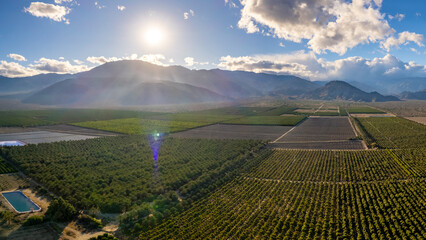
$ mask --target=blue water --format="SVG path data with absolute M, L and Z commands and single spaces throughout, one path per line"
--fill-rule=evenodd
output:
M 36 211 L 40 210 L 40 207 L 39 207 L 35 204 L 21 192 L 17 191 L 13 192 L 9 192 L 3 193 L 2 194 L 10 204 L 14 207 L 17 212 L 25 212 Z
M 0 147 L 5 146 L 24 146 L 25 144 L 23 142 L 19 141 L 0 141 Z

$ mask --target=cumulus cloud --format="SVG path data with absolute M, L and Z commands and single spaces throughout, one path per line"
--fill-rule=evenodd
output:
M 24 11 L 29 13 L 34 16 L 39 17 L 45 17 L 53 20 L 58 22 L 62 22 L 62 21 L 68 24 L 69 24 L 69 20 L 64 17 L 70 12 L 70 9 L 66 7 L 52 4 L 49 4 L 41 2 L 32 2 L 28 8 L 24 8 Z
M 195 63 L 194 58 L 192 57 L 186 57 L 184 60 L 187 66 L 193 66 Z
M 350 57 L 333 61 L 327 61 L 321 58 L 317 58 L 313 52 L 308 52 L 300 51 L 291 54 L 269 55 L 244 56 L 238 57 L 225 56 L 220 59 L 219 67 L 225 69 L 269 73 L 294 75 L 314 80 L 331 80 L 335 79 L 366 82 L 386 78 L 394 78 L 418 76 L 426 76 L 426 67 L 412 62 L 404 62 L 394 56 L 388 54 L 381 58 L 368 59 L 361 57 Z
M 351 2 L 340 0 L 319 0 L 315 1 L 289 0 L 284 1 L 280 0 L 241 0 L 242 7 L 241 12 L 241 17 L 238 23 L 238 27 L 244 29 L 249 33 L 261 32 L 270 33 L 279 38 L 295 42 L 300 42 L 307 38 L 309 47 L 316 53 L 321 53 L 327 50 L 341 54 L 343 54 L 349 49 L 361 44 L 379 41 L 384 39 L 395 31 L 389 25 L 380 12 L 381 0 L 354 0 Z
M 105 8 L 105 6 L 101 4 L 97 1 L 93 4 L 99 9 Z
M 395 19 L 399 21 L 402 21 L 405 17 L 405 15 L 403 14 L 399 14 L 399 13 L 395 15 L 388 15 L 388 18 L 391 20 Z
M 10 54 L 8 54 L 7 57 L 11 58 L 17 61 L 27 61 L 25 57 L 21 55 L 12 53 Z
M 123 11 L 127 8 L 124 6 L 118 5 L 117 8 L 119 11 Z
M 195 12 L 191 9 L 190 8 L 189 12 L 184 12 L 184 16 L 183 14 L 185 20 L 189 19 L 190 16 L 194 16 L 195 14 Z
M 389 37 L 386 41 L 382 42 L 382 48 L 387 49 L 385 50 L 390 51 L 391 48 L 396 46 L 397 47 L 401 45 L 405 45 L 409 43 L 409 42 L 413 42 L 419 46 L 424 46 L 422 42 L 424 38 L 422 34 L 418 34 L 411 32 L 405 31 L 401 33 L 399 33 L 397 38 L 393 37 Z
M 73 0 L 54 0 L 54 1 L 56 4 L 69 3 L 73 2 Z
M 35 61 L 35 64 L 30 64 L 29 66 L 34 69 L 39 71 L 41 73 L 75 73 L 89 70 L 88 66 L 82 65 L 73 65 L 68 61 L 62 61 L 54 59 L 40 58 L 39 60 Z
M 103 64 L 109 62 L 119 61 L 124 60 L 140 60 L 154 64 L 163 66 L 168 65 L 163 62 L 167 59 L 164 55 L 160 54 L 146 54 L 139 57 L 137 54 L 131 54 L 130 56 L 122 57 L 113 57 L 107 58 L 103 56 L 95 57 L 96 56 L 91 56 L 86 59 L 87 61 L 92 63 L 95 64 Z
M 38 74 L 38 71 L 30 68 L 25 67 L 19 64 L 19 63 L 3 61 L 4 60 L 0 61 L 0 74 L 1 76 L 12 77 L 23 77 L 30 76 Z
M 226 5 L 232 8 L 237 8 L 238 6 L 231 0 L 225 0 L 225 5 Z

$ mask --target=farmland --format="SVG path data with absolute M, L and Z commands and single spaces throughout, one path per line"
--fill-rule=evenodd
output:
M 129 134 L 149 134 L 155 131 L 162 133 L 170 133 L 184 130 L 194 128 L 205 125 L 208 123 L 202 122 L 177 121 L 157 120 L 147 119 L 131 118 L 126 119 L 119 119 L 100 121 L 93 121 L 85 122 L 73 123 L 73 125 L 83 127 L 91 128 L 95 129 L 108 131 Z
M 351 107 L 347 109 L 347 112 L 351 114 L 383 114 L 386 113 L 382 111 L 374 108 L 368 107 Z
M 90 121 L 114 119 L 138 117 L 144 117 L 152 115 L 157 115 L 160 113 L 143 112 L 119 110 L 107 110 L 85 109 L 54 109 L 50 110 L 38 110 L 16 111 L 0 111 L 1 118 L 0 119 L 0 127 L 13 127 L 17 126 L 24 127 L 47 125 L 66 123 L 81 121 Z
M 23 146 L 18 148 L 1 149 L 1 154 L 16 165 L 32 178 L 40 182 L 50 190 L 60 195 L 79 208 L 88 209 L 95 207 L 104 212 L 121 212 L 125 210 L 129 211 L 144 203 L 156 201 L 160 204 L 166 204 L 178 205 L 175 191 L 179 190 L 181 194 L 187 198 L 197 199 L 200 194 L 205 192 L 204 188 L 212 190 L 217 185 L 231 176 L 233 172 L 238 172 L 241 164 L 247 161 L 249 151 L 261 147 L 262 143 L 258 141 L 248 140 L 226 140 L 222 141 L 214 140 L 165 139 L 160 150 L 158 160 L 158 167 L 155 166 L 152 152 L 146 137 L 136 136 L 125 136 L 121 137 L 111 137 L 78 141 Z
M 305 116 L 249 116 L 251 117 L 246 117 L 225 121 L 224 123 L 232 124 L 253 125 L 272 125 L 289 126 L 293 126 L 297 124 L 304 119 L 305 119 Z
M 300 149 L 363 149 L 362 143 L 358 140 L 352 140 L 356 137 L 353 129 L 347 117 L 310 117 L 299 125 L 273 142 L 272 146 L 277 148 Z
M 0 149 L 0 156 L 6 160 L 0 164 L 0 177 L 0 190 L 28 187 L 11 166 L 15 166 L 28 177 L 41 184 L 40 189 L 62 197 L 76 208 L 95 215 L 103 221 L 113 221 L 116 227 L 112 232 L 117 238 L 132 239 L 212 239 L 367 239 L 421 239 L 426 237 L 425 217 L 426 139 L 425 126 L 399 117 L 369 117 L 341 116 L 349 112 L 368 112 L 367 107 L 353 103 L 310 102 L 305 104 L 300 102 L 294 103 L 252 104 L 190 112 L 168 113 L 137 113 L 129 111 L 121 115 L 110 114 L 104 118 L 70 116 L 64 121 L 73 120 L 71 125 L 57 125 L 58 120 L 50 121 L 42 126 L 3 129 L 3 136 L 15 139 L 19 136 L 61 137 L 65 134 L 93 136 L 92 139 L 47 143 Z M 310 111 L 299 114 L 295 109 Z M 370 149 L 366 150 L 363 140 L 369 145 Z
M 395 117 L 388 117 L 384 118 L 356 118 L 359 124 L 364 133 L 364 137 L 369 144 L 382 148 L 417 148 L 426 146 L 426 126 L 406 119 Z
M 189 130 L 176 133 L 172 134 L 173 137 L 182 138 L 191 138 L 195 139 L 199 138 L 212 139 L 245 139 L 268 140 L 275 140 L 283 134 L 292 128 L 288 126 L 276 126 L 254 125 L 244 125 L 222 124 L 215 124 L 207 126 Z
M 16 172 L 16 169 L 15 169 L 11 166 L 5 162 L 4 161 L 1 156 L 0 159 L 0 174 L 11 173 Z
M 187 239 L 207 239 L 211 238 L 228 239 L 250 238 L 255 239 L 307 239 L 320 238 L 327 239 L 348 238 L 352 239 L 409 238 L 420 239 L 426 237 L 425 222 L 425 202 L 426 196 L 423 190 L 426 185 L 423 177 L 408 177 L 403 170 L 382 152 L 374 154 L 363 152 L 352 154 L 344 152 L 310 151 L 312 152 L 282 150 L 265 159 L 258 167 L 221 188 L 205 199 L 198 202 L 191 208 L 152 229 L 142 233 L 139 239 L 168 239 L 177 236 Z M 374 161 L 358 162 L 364 157 Z M 389 175 L 391 179 L 383 181 Z M 348 169 L 341 168 L 347 164 Z M 317 159 L 321 159 L 319 163 L 315 163 Z M 376 172 L 369 172 L 372 168 Z M 383 156 L 386 160 L 382 161 Z

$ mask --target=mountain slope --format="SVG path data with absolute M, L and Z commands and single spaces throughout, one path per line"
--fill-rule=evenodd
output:
M 331 81 L 324 86 L 305 94 L 302 94 L 301 97 L 304 98 L 324 100 L 342 100 L 357 101 L 372 102 L 395 101 L 399 101 L 398 97 L 390 96 L 384 96 L 376 92 L 367 93 L 343 81 Z
M 15 78 L 11 78 L 0 76 L 0 95 L 21 94 L 39 90 L 44 88 L 50 85 L 63 80 L 71 78 L 73 76 L 70 74 L 55 74 L 42 74 L 30 77 Z
M 400 98 L 402 99 L 406 99 L 421 100 L 426 100 L 426 89 L 424 89 L 424 90 L 416 92 L 404 92 L 400 94 Z
M 106 85 L 102 83 L 102 79 L 83 79 L 86 81 L 77 81 L 74 79 L 69 79 L 53 85 L 39 92 L 24 100 L 25 103 L 35 103 L 45 105 L 83 105 L 87 104 L 98 105 L 144 105 L 167 104 L 176 104 L 200 102 L 208 102 L 229 101 L 230 99 L 206 89 L 193 86 L 186 84 L 176 83 L 164 81 L 158 82 L 146 82 L 133 85 L 128 85 L 112 83 Z
M 293 76 L 286 76 L 237 71 L 225 71 L 217 69 L 209 70 L 190 70 L 180 66 L 171 66 L 167 67 L 155 65 L 146 62 L 133 60 L 126 60 L 103 64 L 87 72 L 75 74 L 72 79 L 57 83 L 27 98 L 25 102 L 51 105 L 88 104 L 117 104 L 122 105 L 145 104 L 164 104 L 198 102 L 211 102 L 268 95 L 273 91 L 279 90 L 284 91 L 291 95 L 303 93 L 310 90 L 316 89 L 318 85 L 309 81 Z

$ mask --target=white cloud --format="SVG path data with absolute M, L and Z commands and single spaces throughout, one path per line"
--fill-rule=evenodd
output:
M 57 58 L 60 60 L 64 60 L 66 58 L 62 57 Z
M 0 61 L 0 74 L 1 76 L 12 77 L 23 77 L 30 76 L 38 74 L 38 71 L 30 68 L 25 67 L 19 64 L 14 62 Z
M 225 0 L 225 5 L 227 5 L 232 8 L 237 8 L 238 6 L 231 0 Z
M 384 41 L 382 43 L 382 48 L 387 49 L 385 50 L 390 51 L 391 48 L 395 46 L 398 47 L 401 45 L 405 45 L 411 42 L 415 43 L 419 46 L 424 46 L 422 42 L 423 42 L 423 35 L 414 33 L 412 32 L 405 31 L 403 32 L 398 34 L 398 37 L 396 38 L 392 36 L 388 38 Z
M 86 60 L 89 62 L 96 64 L 103 64 L 109 62 L 119 61 L 124 60 L 140 60 L 154 64 L 159 65 L 165 66 L 168 64 L 163 63 L 166 59 L 165 55 L 159 54 L 146 54 L 139 57 L 138 56 L 137 54 L 131 54 L 130 56 L 122 57 L 113 57 L 107 58 L 103 56 L 98 57 L 92 56 L 88 57 Z
M 284 1 L 280 0 L 241 0 L 242 7 L 241 14 L 241 18 L 238 23 L 238 27 L 244 29 L 249 33 L 264 32 L 264 34 L 271 33 L 276 37 L 295 42 L 300 42 L 307 38 L 309 47 L 316 53 L 321 53 L 327 50 L 341 54 L 343 54 L 349 49 L 358 45 L 382 40 L 386 37 L 394 32 L 380 12 L 382 0 L 354 0 L 351 2 L 340 0 L 322 0 L 312 1 L 288 0 Z
M 52 4 L 49 4 L 41 2 L 32 2 L 28 8 L 24 8 L 24 11 L 29 13 L 34 16 L 39 17 L 44 17 L 49 18 L 55 21 L 60 22 L 62 21 L 68 24 L 69 24 L 69 20 L 64 17 L 70 12 L 70 9 L 66 7 Z
M 72 0 L 55 0 L 53 1 L 57 4 L 68 3 L 74 1 Z
M 75 73 L 89 70 L 88 66 L 82 65 L 73 65 L 68 61 L 62 61 L 53 59 L 41 58 L 37 61 L 35 61 L 35 64 L 30 64 L 29 66 L 34 69 L 39 71 L 41 73 Z
M 195 12 L 191 9 L 190 8 L 189 12 L 184 12 L 184 14 L 183 15 L 185 20 L 189 19 L 190 16 L 194 16 L 195 14 Z
M 187 66 L 193 66 L 195 63 L 194 58 L 190 57 L 186 57 L 184 60 Z
M 124 6 L 123 6 L 118 5 L 117 8 L 119 11 L 123 11 L 127 8 Z
M 27 61 L 25 57 L 21 55 L 12 53 L 10 54 L 8 54 L 7 57 L 11 58 L 17 61 Z
M 74 60 L 73 61 L 73 62 L 80 65 L 84 63 L 84 62 L 77 59 L 76 59 Z
M 86 60 L 91 63 L 98 64 L 103 64 L 109 62 L 117 61 L 122 60 L 121 58 L 111 57 L 112 58 L 107 58 L 103 56 L 98 57 L 90 56 L 89 58 L 88 56 Z
M 399 21 L 402 21 L 405 17 L 405 15 L 403 14 L 399 14 L 399 13 L 393 16 L 394 15 L 388 15 L 388 18 L 391 20 L 395 19 Z
M 279 44 L 280 47 L 285 47 L 285 46 L 281 41 Z
M 413 62 L 404 62 L 389 54 L 381 58 L 368 59 L 360 57 L 350 57 L 333 61 L 327 61 L 321 58 L 317 58 L 313 52 L 298 51 L 291 54 L 267 55 L 244 56 L 238 57 L 225 56 L 220 59 L 219 67 L 228 70 L 236 70 L 269 73 L 294 75 L 314 80 L 345 80 L 365 82 L 373 82 L 379 79 L 418 76 L 426 76 L 426 66 L 417 64 Z

